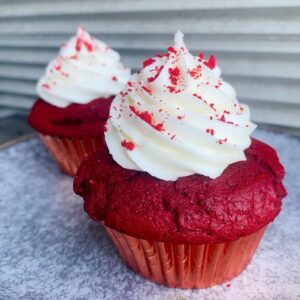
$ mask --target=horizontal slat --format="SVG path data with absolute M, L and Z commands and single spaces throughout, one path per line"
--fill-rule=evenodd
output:
M 10 108 L 6 108 L 0 107 L 0 119 L 3 118 L 8 117 L 14 114 L 14 109 Z
M 44 66 L 24 65 L 14 64 L 0 64 L 0 79 L 7 79 L 28 80 L 37 81 L 39 77 L 43 75 L 44 71 Z
M 34 96 L 36 95 L 35 86 L 36 88 L 36 83 L 31 81 L 18 80 L 0 79 L 0 92 L 16 94 L 19 95 Z
M 217 58 L 218 63 L 225 75 L 237 75 L 264 78 L 300 79 L 300 72 L 295 72 L 296 70 L 300 70 L 300 54 L 291 54 L 287 56 L 284 54 L 266 54 L 262 53 L 256 54 L 233 52 L 229 52 L 213 51 Z M 0 76 L 6 72 L 18 75 L 16 68 L 12 67 L 8 70 L 10 68 L 9 64 L 29 64 L 28 72 L 30 72 L 31 65 L 43 67 L 58 54 L 56 50 L 51 50 L 33 51 L 29 49 L 25 49 L 21 50 L 17 49 L 0 49 Z M 142 61 L 149 57 L 153 57 L 158 52 L 163 52 L 164 50 L 157 51 L 141 50 L 131 49 L 124 50 L 118 49 L 121 54 L 123 63 L 133 69 L 137 69 L 141 67 Z M 212 52 L 204 51 L 207 55 Z M 5 63 L 5 66 L 1 66 L 1 63 Z
M 185 41 L 191 51 L 199 51 L 216 52 L 214 51 L 229 52 L 273 53 L 300 54 L 300 36 L 293 36 L 271 35 L 270 36 L 254 35 L 247 36 L 241 35 L 200 34 L 193 34 L 185 33 Z M 164 49 L 168 43 L 171 45 L 173 36 L 172 34 L 129 34 L 96 34 L 95 37 L 106 42 L 113 48 L 121 50 L 135 49 L 136 50 L 150 50 L 155 53 Z M 29 49 L 37 51 L 40 49 L 50 49 L 57 51 L 61 44 L 69 39 L 71 35 L 51 35 L 45 35 L 0 35 L 0 47 L 14 49 Z M 73 36 L 76 29 L 74 29 Z
M 0 62 L 5 63 L 18 63 L 25 64 L 23 63 L 32 64 L 37 64 L 44 65 L 49 62 L 49 60 L 56 56 L 57 55 L 57 51 L 51 50 L 35 51 L 29 50 L 24 49 L 20 51 L 19 49 L 6 49 L 0 48 Z
M 249 105 L 251 110 L 251 118 L 254 122 L 258 122 L 266 124 L 275 124 L 283 126 L 300 127 L 300 105 L 295 105 L 280 103 L 273 103 L 271 106 L 270 103 L 261 102 L 247 101 L 242 101 Z
M 35 100 L 35 97 L 31 96 L 21 95 L 16 94 L 12 94 L 0 93 L 0 105 L 13 108 L 14 107 L 20 108 L 23 109 L 30 109 Z
M 246 35 L 259 33 L 264 34 L 300 34 L 299 21 L 300 7 L 292 7 L 283 9 L 241 9 L 234 12 L 226 10 L 213 10 L 209 11 L 201 10 L 197 11 L 193 10 L 189 11 L 157 11 L 156 13 L 146 12 L 135 13 L 133 12 L 121 15 L 114 14 L 76 15 L 69 16 L 66 23 L 66 17 L 55 16 L 25 19 L 0 19 L 0 33 L 4 34 L 19 33 L 61 33 L 72 34 L 77 26 L 84 24 L 91 32 L 97 33 L 172 33 L 180 28 L 183 32 L 198 33 L 203 33 L 246 34 Z
M 1 6 L 0 15 L 1 18 L 22 17 L 46 16 L 55 15 L 92 14 L 96 12 L 102 14 L 116 12 L 128 12 L 159 11 L 171 11 L 193 10 L 198 9 L 203 10 L 253 8 L 272 8 L 299 7 L 299 1 L 295 0 L 291 1 L 285 0 L 254 0 L 250 1 L 242 0 L 216 0 L 212 1 L 202 0 L 187 0 L 183 1 L 179 0 L 173 0 L 171 5 L 169 1 L 151 0 L 153 1 L 144 0 L 134 1 L 130 0 L 124 1 L 113 1 L 109 0 L 95 1 L 78 1 L 78 0 L 71 3 L 68 1 L 56 1 L 53 6 L 53 1 L 49 2 L 43 1 L 36 2 L 30 1 L 13 3 L 11 2 Z
M 300 108 L 300 89 L 299 80 L 294 80 L 270 79 L 262 79 L 255 77 L 241 77 L 243 76 L 235 77 L 228 76 L 224 78 L 232 84 L 235 88 L 239 97 L 241 98 L 259 100 L 268 102 L 270 107 L 276 102 L 281 103 L 279 102 L 298 104 Z

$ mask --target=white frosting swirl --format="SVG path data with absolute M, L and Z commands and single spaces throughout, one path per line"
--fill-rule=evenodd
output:
M 72 103 L 84 104 L 100 97 L 107 97 L 118 94 L 124 86 L 130 75 L 130 69 L 125 68 L 120 62 L 120 55 L 104 43 L 96 39 L 90 35 L 81 27 L 79 27 L 76 35 L 69 40 L 68 43 L 63 45 L 57 58 L 50 62 L 46 69 L 45 75 L 39 81 L 37 85 L 37 92 L 40 97 L 47 102 L 55 106 L 61 107 L 65 107 Z
M 144 62 L 144 68 L 132 76 L 126 87 L 113 101 L 105 135 L 107 146 L 115 161 L 124 168 L 143 171 L 163 180 L 175 180 L 179 177 L 195 174 L 201 174 L 214 178 L 218 177 L 229 164 L 239 161 L 245 160 L 244 150 L 251 144 L 250 134 L 256 127 L 249 119 L 249 110 L 247 106 L 239 104 L 234 89 L 220 78 L 221 71 L 215 64 L 215 60 L 212 55 L 206 62 L 201 54 L 197 57 L 191 56 L 183 42 L 183 34 L 179 31 L 175 36 L 175 48 L 170 47 L 166 55 L 160 55 Z

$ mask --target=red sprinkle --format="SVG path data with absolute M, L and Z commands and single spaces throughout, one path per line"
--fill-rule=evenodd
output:
M 175 47 L 170 47 L 169 46 L 168 51 L 175 54 L 178 52 L 173 48 Z
M 209 107 L 215 111 L 217 110 L 214 108 L 214 103 L 210 103 L 209 106 Z
M 200 60 L 201 62 L 204 58 L 204 54 L 203 53 L 199 53 L 198 56 L 198 57 Z
M 172 93 L 176 91 L 175 87 L 170 86 L 166 87 L 168 88 L 170 93 Z
M 183 90 L 178 89 L 178 91 L 175 87 L 171 86 L 167 86 L 167 88 L 168 88 L 170 93 L 179 93 Z
M 155 59 L 151 58 L 148 59 L 143 62 L 143 68 L 144 68 L 150 65 L 155 62 Z
M 113 76 L 112 79 L 114 81 L 118 81 L 118 80 L 116 76 Z
M 137 116 L 147 123 L 156 130 L 159 131 L 164 131 L 163 124 L 164 123 L 155 124 L 153 120 L 153 114 L 151 114 L 147 111 L 142 112 L 135 110 L 137 109 L 133 106 L 129 106 L 130 110 Z
M 158 67 L 158 66 L 153 70 L 157 72 L 156 73 L 154 76 L 147 79 L 149 81 L 147 82 L 152 82 L 158 77 L 160 73 L 163 68 L 163 66 Z
M 225 115 L 223 113 L 220 119 L 217 119 L 223 122 L 226 122 L 225 117 Z
M 133 85 L 131 81 L 128 81 L 127 84 L 129 87 L 133 87 Z
M 42 87 L 45 89 L 50 89 L 50 87 L 47 83 L 43 83 L 45 84 L 42 84 Z
M 227 283 L 226 286 L 228 288 L 232 287 L 231 286 L 231 283 Z
M 152 91 L 147 87 L 146 86 L 142 86 L 143 89 L 151 95 L 152 95 Z
M 178 115 L 177 118 L 179 120 L 181 120 L 186 117 L 183 115 Z
M 216 142 L 221 145 L 222 144 L 226 142 L 227 142 L 227 138 L 223 138 L 225 139 L 221 139 Z
M 76 41 L 75 49 L 79 52 L 81 49 L 82 45 L 84 45 L 89 52 L 91 52 L 95 49 L 93 49 L 93 45 L 89 42 L 80 37 L 78 37 Z
M 192 78 L 197 79 L 201 76 L 201 65 L 196 66 L 194 69 L 188 71 L 189 74 Z
M 216 65 L 216 60 L 214 56 L 215 55 L 210 55 L 209 59 L 207 59 L 209 60 L 203 63 L 211 69 L 214 69 Z
M 206 133 L 208 133 L 213 136 L 214 134 L 214 130 L 212 129 L 206 129 Z
M 130 151 L 134 150 L 135 146 L 135 144 L 133 142 L 124 140 L 121 142 L 121 146 L 122 146 L 128 150 Z
M 192 95 L 196 97 L 201 100 L 202 100 L 202 97 L 199 95 L 195 93 Z
M 164 53 L 166 54 L 157 54 L 156 57 L 160 58 L 165 57 L 169 57 L 169 53 Z
M 169 78 L 171 82 L 173 85 L 177 85 L 180 75 L 180 69 L 177 67 L 173 67 L 175 68 L 170 68 L 168 69 L 169 73 Z

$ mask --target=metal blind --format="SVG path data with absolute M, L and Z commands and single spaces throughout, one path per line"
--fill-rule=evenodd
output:
M 206 54 L 214 53 L 223 72 L 223 77 L 236 88 L 239 100 L 251 106 L 253 120 L 264 123 L 296 127 L 300 127 L 300 0 L 294 0 L 216 0 L 212 1 L 204 0 L 164 0 L 129 0 L 75 1 L 65 0 L 39 1 L 30 0 L 26 1 L 2 0 L 0 4 L 0 105 L 29 109 L 36 97 L 35 90 L 36 79 L 42 74 L 47 63 L 56 55 L 61 44 L 74 34 L 78 25 L 84 25 L 90 33 L 109 44 L 121 54 L 124 64 L 134 69 L 139 68 L 143 60 L 165 50 L 172 41 L 174 32 L 180 29 L 185 33 L 185 40 L 191 52 L 196 53 L 202 51 Z

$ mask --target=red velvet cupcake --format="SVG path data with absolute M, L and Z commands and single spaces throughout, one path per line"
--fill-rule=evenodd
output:
M 282 183 L 285 172 L 274 149 L 250 136 L 256 125 L 250 122 L 249 108 L 238 102 L 234 89 L 220 78 L 220 71 L 213 56 L 205 61 L 202 54 L 197 57 L 191 56 L 183 42 L 183 36 L 180 32 L 175 35 L 175 46 L 168 49 L 168 53 L 146 60 L 141 71 L 131 77 L 125 89 L 113 100 L 105 134 L 107 147 L 95 153 L 82 163 L 74 181 L 74 191 L 84 198 L 84 208 L 92 219 L 102 222 L 124 260 L 133 270 L 152 281 L 172 287 L 189 288 L 204 288 L 225 282 L 242 272 L 251 259 L 269 223 L 273 221 L 281 210 L 282 200 L 287 194 Z
M 39 98 L 34 105 L 28 119 L 30 125 L 39 132 L 41 138 L 51 153 L 61 170 L 68 174 L 74 176 L 82 160 L 95 151 L 102 148 L 104 144 L 104 125 L 108 118 L 110 105 L 113 98 L 124 86 L 130 74 L 130 70 L 125 68 L 120 62 L 120 55 L 107 45 L 91 36 L 80 26 L 75 36 L 62 46 L 59 56 L 49 63 L 44 76 L 39 81 L 37 87 Z

